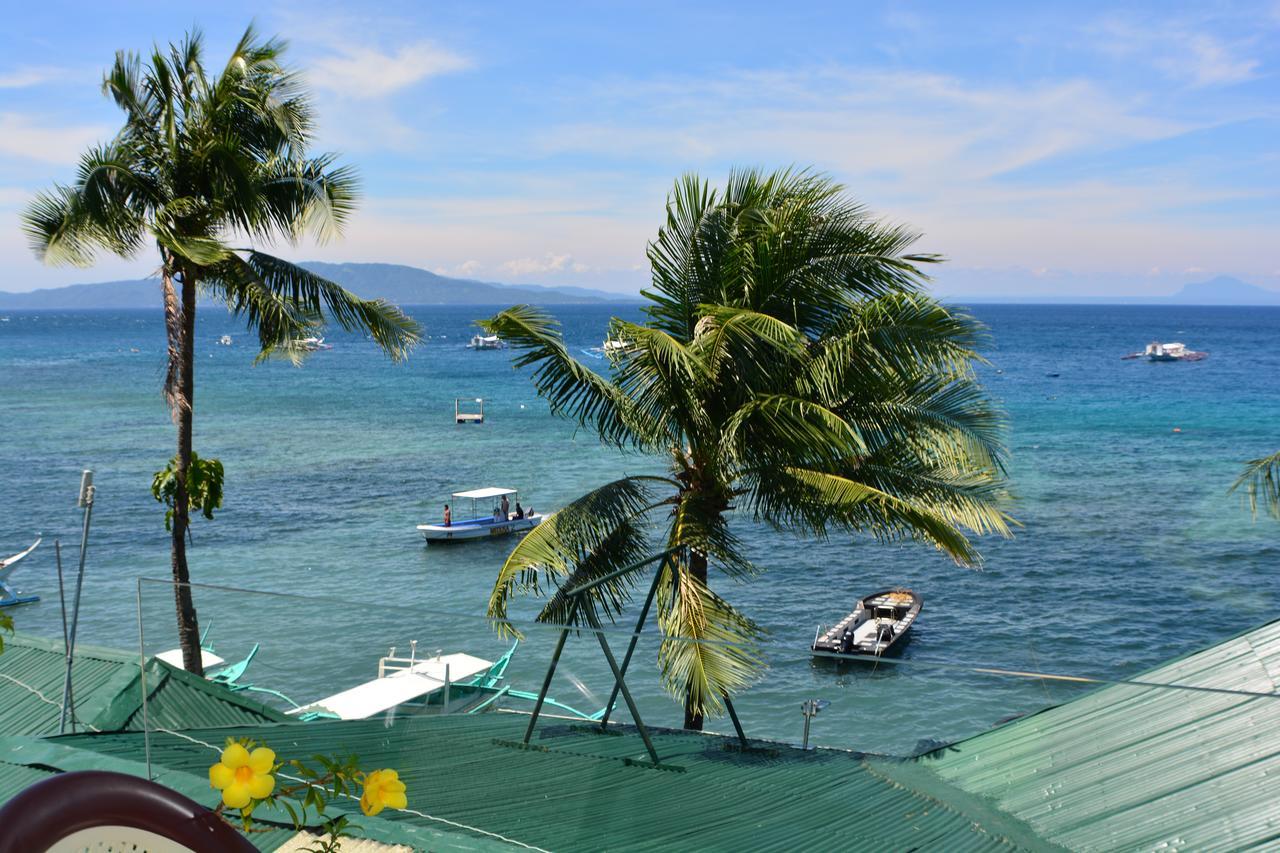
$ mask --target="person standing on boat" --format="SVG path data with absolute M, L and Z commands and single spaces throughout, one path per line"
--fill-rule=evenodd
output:
M 503 495 L 501 499 L 501 508 L 502 520 L 509 520 L 510 516 L 510 504 L 507 496 Z
M 444 507 L 443 522 L 443 526 L 447 527 L 451 526 L 451 512 L 450 507 L 447 503 Z

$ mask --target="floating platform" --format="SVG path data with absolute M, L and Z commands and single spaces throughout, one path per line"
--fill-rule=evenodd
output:
M 471 423 L 482 424 L 484 421 L 484 402 L 482 398 L 475 398 L 474 402 L 479 405 L 478 412 L 466 412 L 462 411 L 462 405 L 463 401 L 459 398 L 455 398 L 455 422 L 461 424 L 467 424 Z

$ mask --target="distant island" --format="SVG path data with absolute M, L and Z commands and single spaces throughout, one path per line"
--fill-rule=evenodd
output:
M 1260 287 L 1230 276 L 1219 276 L 1207 281 L 1188 284 L 1170 296 L 1043 296 L 1021 295 L 949 296 L 943 297 L 945 302 L 963 304 L 1101 304 L 1228 306 L 1280 306 L 1280 292 Z
M 546 305 L 624 302 L 638 300 L 638 296 L 574 287 L 553 287 L 529 284 L 509 285 L 448 277 L 410 266 L 374 263 L 342 263 L 303 262 L 302 266 L 343 286 L 363 298 L 381 297 L 401 306 L 432 305 L 507 305 L 525 303 Z M 0 291 L 0 309 L 127 309 L 160 307 L 159 281 L 153 278 L 74 285 L 17 293 Z

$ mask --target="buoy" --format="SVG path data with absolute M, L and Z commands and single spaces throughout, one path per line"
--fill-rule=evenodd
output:
M 1177 427 L 1174 427 L 1172 431 L 1175 433 L 1181 433 L 1181 429 Z

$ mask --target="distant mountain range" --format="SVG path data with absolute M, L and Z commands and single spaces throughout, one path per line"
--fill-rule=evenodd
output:
M 362 298 L 381 297 L 401 306 L 470 304 L 483 305 L 508 305 L 518 303 L 555 304 L 610 303 L 634 301 L 639 297 L 577 287 L 553 287 L 529 284 L 509 285 L 446 277 L 419 268 L 392 264 L 303 262 L 300 266 L 338 283 Z M 151 279 L 82 284 L 20 293 L 0 292 L 0 309 L 123 309 L 160 307 L 159 281 Z
M 944 299 L 950 303 L 970 304 L 1013 303 L 1050 304 L 1138 304 L 1161 305 L 1246 306 L 1280 306 L 1280 292 L 1262 288 L 1232 277 L 1220 276 L 1210 280 L 1185 285 L 1177 293 L 1167 296 L 1036 296 L 1023 295 L 949 296 Z
M 303 267 L 339 283 L 363 298 L 381 297 L 401 306 L 430 305 L 509 305 L 524 302 L 543 305 L 633 302 L 640 296 L 568 286 L 548 286 L 532 284 L 511 285 L 442 276 L 423 269 L 395 264 L 302 262 Z M 1017 303 L 1046 304 L 1255 305 L 1280 307 L 1280 292 L 1267 289 L 1231 277 L 1221 276 L 1208 281 L 1188 284 L 1170 296 L 1044 296 L 1020 294 L 943 297 L 946 302 L 962 304 Z M 159 308 L 159 283 L 151 279 L 82 284 L 20 293 L 0 292 L 0 309 L 112 309 Z

